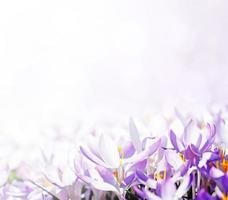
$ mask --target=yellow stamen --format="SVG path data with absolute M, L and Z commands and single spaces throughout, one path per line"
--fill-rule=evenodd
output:
M 119 161 L 120 165 L 118 169 L 114 170 L 113 174 L 115 178 L 115 180 L 116 180 L 118 184 L 122 184 L 121 183 L 124 178 L 124 171 L 123 164 L 124 156 L 124 152 L 121 146 L 118 146 L 118 151 L 120 155 L 120 159 Z
M 228 200 L 228 195 L 224 193 L 223 192 L 222 199 L 223 200 Z
M 199 127 L 201 130 L 205 128 L 206 126 L 204 122 L 201 122 L 199 125 Z
M 154 179 L 157 180 L 161 180 L 166 179 L 166 169 L 162 172 L 154 173 Z
M 185 162 L 185 158 L 183 154 L 182 153 L 178 153 L 179 156 L 183 162 Z
M 117 181 L 118 183 L 118 173 L 116 169 L 113 173 L 113 174 Z
M 228 160 L 223 159 L 221 165 L 223 172 L 228 172 Z
M 154 173 L 154 180 L 157 180 L 157 173 Z
M 225 156 L 226 154 L 225 150 L 220 149 L 219 152 L 221 159 L 221 161 L 216 161 L 215 166 L 216 164 L 216 168 L 220 168 L 224 173 L 228 172 L 228 159 L 227 161 Z
M 121 184 L 121 183 L 124 179 L 125 178 L 124 174 L 124 170 L 123 167 L 121 167 L 119 168 L 115 170 L 114 170 L 113 174 L 117 183 L 120 184 Z
M 216 161 L 216 168 L 219 168 L 219 161 Z
M 164 179 L 166 179 L 166 170 L 164 170 L 164 174 L 162 175 L 164 175 Z
M 118 152 L 121 153 L 122 151 L 122 147 L 120 146 L 118 146 Z
M 118 146 L 118 152 L 119 152 L 121 156 L 120 161 L 120 165 L 123 165 L 124 156 L 124 152 L 121 146 Z

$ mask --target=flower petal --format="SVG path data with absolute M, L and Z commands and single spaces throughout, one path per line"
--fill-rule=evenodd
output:
M 200 132 L 196 145 L 196 147 L 199 148 L 201 144 L 202 140 L 202 134 Z
M 97 164 L 104 167 L 108 168 L 112 168 L 103 162 L 103 161 L 90 151 L 84 147 L 81 146 L 80 148 L 80 152 L 88 159 L 96 164 Z
M 184 149 L 184 147 L 180 139 L 177 138 L 175 134 L 171 129 L 169 133 L 170 136 L 170 140 L 174 148 L 179 152 L 183 151 Z
M 150 156 L 155 152 L 157 151 L 160 146 L 161 141 L 159 138 L 159 140 L 149 147 L 148 149 L 141 152 L 137 154 L 136 154 L 130 158 L 124 160 L 125 163 L 132 163 L 139 162 L 143 160 L 144 160 Z
M 89 185 L 90 185 L 96 189 L 104 191 L 112 191 L 118 193 L 120 192 L 112 185 L 108 183 L 100 181 L 98 181 L 92 178 L 87 176 L 83 176 L 79 175 L 79 178 L 83 181 Z
M 111 138 L 106 135 L 102 134 L 104 135 L 101 135 L 99 143 L 99 153 L 101 157 L 104 161 L 107 164 L 112 168 L 118 168 L 120 163 L 120 158 L 117 146 Z
M 173 198 L 176 191 L 176 188 L 175 183 L 170 179 L 165 180 L 163 183 L 162 181 L 161 190 L 161 195 L 162 199 L 167 200 L 171 200 L 175 199 Z
M 183 195 L 187 192 L 191 185 L 192 179 L 192 174 L 190 175 L 186 177 L 185 177 L 183 181 L 178 188 L 175 195 L 178 199 L 182 197 L 183 197 Z
M 130 142 L 126 143 L 128 144 L 122 146 L 124 154 L 124 158 L 126 158 L 130 157 L 135 153 L 135 149 L 133 144 Z
M 135 178 L 135 173 L 132 174 L 128 176 L 122 181 L 121 186 L 121 187 L 125 187 L 130 186 L 133 181 Z
M 129 125 L 130 136 L 133 144 L 136 150 L 139 152 L 142 150 L 141 139 L 140 141 L 139 133 L 135 124 L 132 118 L 130 118 Z
M 216 130 L 215 125 L 211 126 L 210 124 L 207 124 L 207 130 L 209 131 L 209 135 L 204 144 L 200 150 L 202 152 L 207 151 L 211 146 L 215 139 Z
M 116 184 L 116 180 L 114 178 L 112 171 L 102 167 L 98 166 L 96 166 L 96 169 L 101 177 L 102 177 L 103 180 L 108 183 L 114 185 Z
M 183 138 L 183 143 L 186 145 L 190 143 L 191 143 L 190 140 L 190 130 L 193 124 L 193 120 L 191 118 L 188 123 L 186 125 L 184 129 Z
M 210 196 L 210 194 L 209 193 L 204 190 L 206 189 L 201 189 L 198 194 L 197 196 L 197 200 L 214 200 L 217 198 Z
M 175 150 L 166 150 L 165 154 L 166 160 L 174 169 L 175 170 L 181 169 L 180 168 L 183 164 L 183 162 L 180 156 L 175 152 L 173 151 Z
M 224 174 L 222 171 L 214 167 L 213 166 L 210 170 L 210 176 L 214 178 L 219 178 L 223 176 Z

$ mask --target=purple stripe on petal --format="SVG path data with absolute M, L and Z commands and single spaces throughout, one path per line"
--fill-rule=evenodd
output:
M 147 159 L 134 163 L 130 166 L 128 171 L 130 171 L 143 170 L 141 171 L 145 170 L 147 163 Z
M 190 161 L 188 161 L 186 162 L 185 163 L 181 168 L 180 171 L 181 172 L 181 176 L 184 176 L 188 171 L 191 166 L 191 162 Z
M 125 187 L 131 185 L 133 181 L 135 178 L 135 173 L 132 173 L 132 174 L 126 177 L 123 181 L 121 185 L 121 187 Z
M 124 158 L 128 158 L 132 156 L 135 152 L 135 150 L 134 145 L 130 142 L 128 142 L 127 145 L 126 145 L 122 147 L 123 149 L 124 154 Z M 120 157 L 122 156 L 121 154 Z
M 207 140 L 203 146 L 200 150 L 202 152 L 206 151 L 210 148 L 213 143 L 215 139 L 216 132 L 216 128 L 214 124 L 211 126 L 209 125 L 211 124 L 207 124 L 207 127 L 209 131 L 209 136 Z
M 146 196 L 143 190 L 144 189 L 139 189 L 138 186 L 133 186 L 133 189 L 134 191 L 140 199 L 145 199 L 145 195 Z
M 137 170 L 136 173 L 137 176 L 141 181 L 146 182 L 148 180 L 148 176 L 146 175 L 141 171 Z
M 157 151 L 160 146 L 161 141 L 159 138 L 159 140 L 149 147 L 148 149 L 141 152 L 130 158 L 126 159 L 125 158 L 125 163 L 134 163 L 139 162 L 146 159 L 150 156 Z
M 208 194 L 210 193 L 208 193 L 203 189 L 201 189 L 198 194 L 196 200 L 213 200 L 216 199 Z
M 228 173 L 226 173 L 221 179 L 221 183 L 225 193 L 228 193 Z
M 96 166 L 96 169 L 104 181 L 109 183 L 113 185 L 117 184 L 116 183 L 115 178 L 114 180 L 113 173 L 109 170 L 108 170 L 105 168 L 98 166 Z
M 198 157 L 202 156 L 201 155 L 201 154 L 198 149 L 195 145 L 192 144 L 189 146 L 192 152 Z
M 148 156 L 150 156 L 155 152 L 157 151 L 160 146 L 161 142 L 161 139 L 158 140 L 158 141 L 153 144 L 149 147 Z

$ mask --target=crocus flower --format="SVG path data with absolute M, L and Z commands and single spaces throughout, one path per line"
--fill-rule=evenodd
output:
M 14 180 L 12 183 L 5 186 L 4 193 L 2 193 L 2 199 L 5 200 L 11 199 L 20 200 L 57 200 L 59 199 L 54 197 L 54 196 L 44 189 L 40 187 L 38 187 L 32 183 L 27 181 L 24 181 Z
M 44 162 L 41 174 L 42 176 L 35 182 L 37 183 L 47 190 L 56 197 L 62 200 L 75 199 L 77 199 L 81 197 L 81 192 L 82 186 L 80 182 L 78 182 L 72 166 L 72 168 L 69 166 L 71 166 L 69 162 L 63 163 L 62 161 L 61 165 L 54 162 L 55 155 L 51 154 L 49 157 L 44 154 L 42 154 L 45 162 Z
M 188 176 L 183 177 L 180 184 L 177 189 L 176 183 L 175 185 L 176 181 L 174 178 L 170 178 L 159 181 L 156 184 L 152 179 L 148 179 L 146 187 L 147 187 L 146 192 L 146 197 L 147 195 L 148 199 L 161 200 L 177 200 L 184 196 L 190 188 L 192 179 L 192 175 L 188 175 Z
M 131 180 L 134 175 L 132 171 L 136 166 L 139 167 L 140 165 L 145 167 L 145 163 L 143 161 L 150 157 L 159 147 L 160 143 L 160 140 L 158 140 L 151 145 L 144 149 L 142 145 L 143 144 L 139 143 L 138 132 L 133 132 L 132 137 L 135 150 L 136 149 L 135 153 L 131 156 L 127 158 L 124 157 L 125 153 L 122 147 L 118 147 L 110 137 L 106 135 L 101 135 L 99 142 L 99 148 L 97 152 L 91 149 L 85 147 L 81 147 L 80 150 L 81 152 L 86 158 L 94 163 L 96 171 L 90 172 L 94 169 L 89 169 L 87 175 L 83 175 L 78 174 L 79 177 L 84 181 L 91 184 L 92 186 L 101 190 L 108 191 L 113 191 L 119 194 L 122 193 L 121 187 Z M 131 134 L 132 132 L 132 126 L 131 129 Z
M 228 157 L 226 153 L 225 141 L 220 139 L 226 138 L 225 124 L 226 113 L 214 113 L 206 112 L 205 116 L 201 113 L 203 117 L 197 117 L 191 114 L 183 116 L 176 109 L 176 114 L 169 116 L 161 126 L 162 133 L 153 128 L 153 126 L 148 125 L 149 129 L 136 125 L 131 118 L 129 122 L 129 130 L 122 127 L 112 128 L 109 123 L 108 127 L 113 134 L 117 129 L 117 134 L 109 135 L 109 131 L 105 134 L 99 135 L 99 132 L 93 132 L 89 135 L 85 134 L 78 136 L 73 134 L 66 137 L 61 133 L 60 137 L 52 134 L 50 142 L 45 141 L 49 146 L 44 145 L 42 159 L 37 156 L 39 152 L 30 157 L 23 162 L 20 161 L 21 156 L 17 157 L 16 162 L 9 164 L 0 161 L 0 199 L 5 200 L 74 200 L 78 199 L 89 200 L 140 200 L 144 199 L 153 200 L 176 200 L 183 199 L 187 200 L 191 199 L 202 200 L 228 200 Z M 205 123 L 204 117 L 206 117 L 211 124 Z M 152 121 L 155 127 L 159 125 Z M 77 143 L 72 140 L 73 137 Z
M 222 161 L 216 161 L 216 166 L 211 167 L 210 171 L 210 175 L 217 184 L 219 190 L 217 191 L 220 196 L 222 196 L 223 199 L 228 198 L 228 161 L 225 157 L 220 160 Z
M 199 162 L 205 152 L 209 152 L 213 144 L 215 138 L 216 130 L 214 125 L 207 124 L 205 128 L 206 132 L 203 134 L 207 137 L 205 137 L 205 141 L 203 143 L 203 137 L 201 133 L 197 132 L 191 132 L 188 130 L 190 127 L 192 122 L 190 121 L 188 125 L 185 128 L 184 132 L 179 139 L 171 129 L 169 134 L 170 136 L 170 140 L 174 148 L 179 154 L 179 155 L 192 164 L 194 164 L 198 165 Z M 197 138 L 192 140 L 192 135 L 197 134 L 199 136 L 195 135 L 196 137 Z M 198 129 L 194 130 L 197 131 L 197 130 Z

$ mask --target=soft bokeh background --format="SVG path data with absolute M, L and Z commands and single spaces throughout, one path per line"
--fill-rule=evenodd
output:
M 25 0 L 9 0 L 0 2 L 0 131 L 20 137 L 33 137 L 34 133 L 52 126 L 73 127 L 76 121 L 83 121 L 92 122 L 99 119 L 118 119 L 119 115 L 134 116 L 161 110 L 172 105 L 209 105 L 215 102 L 219 104 L 226 104 L 228 80 L 227 76 L 228 52 L 228 2 L 224 0 L 158 1 L 152 0 L 136 1 L 74 0 L 59 1 L 55 0 L 41 0 L 37 1 Z

